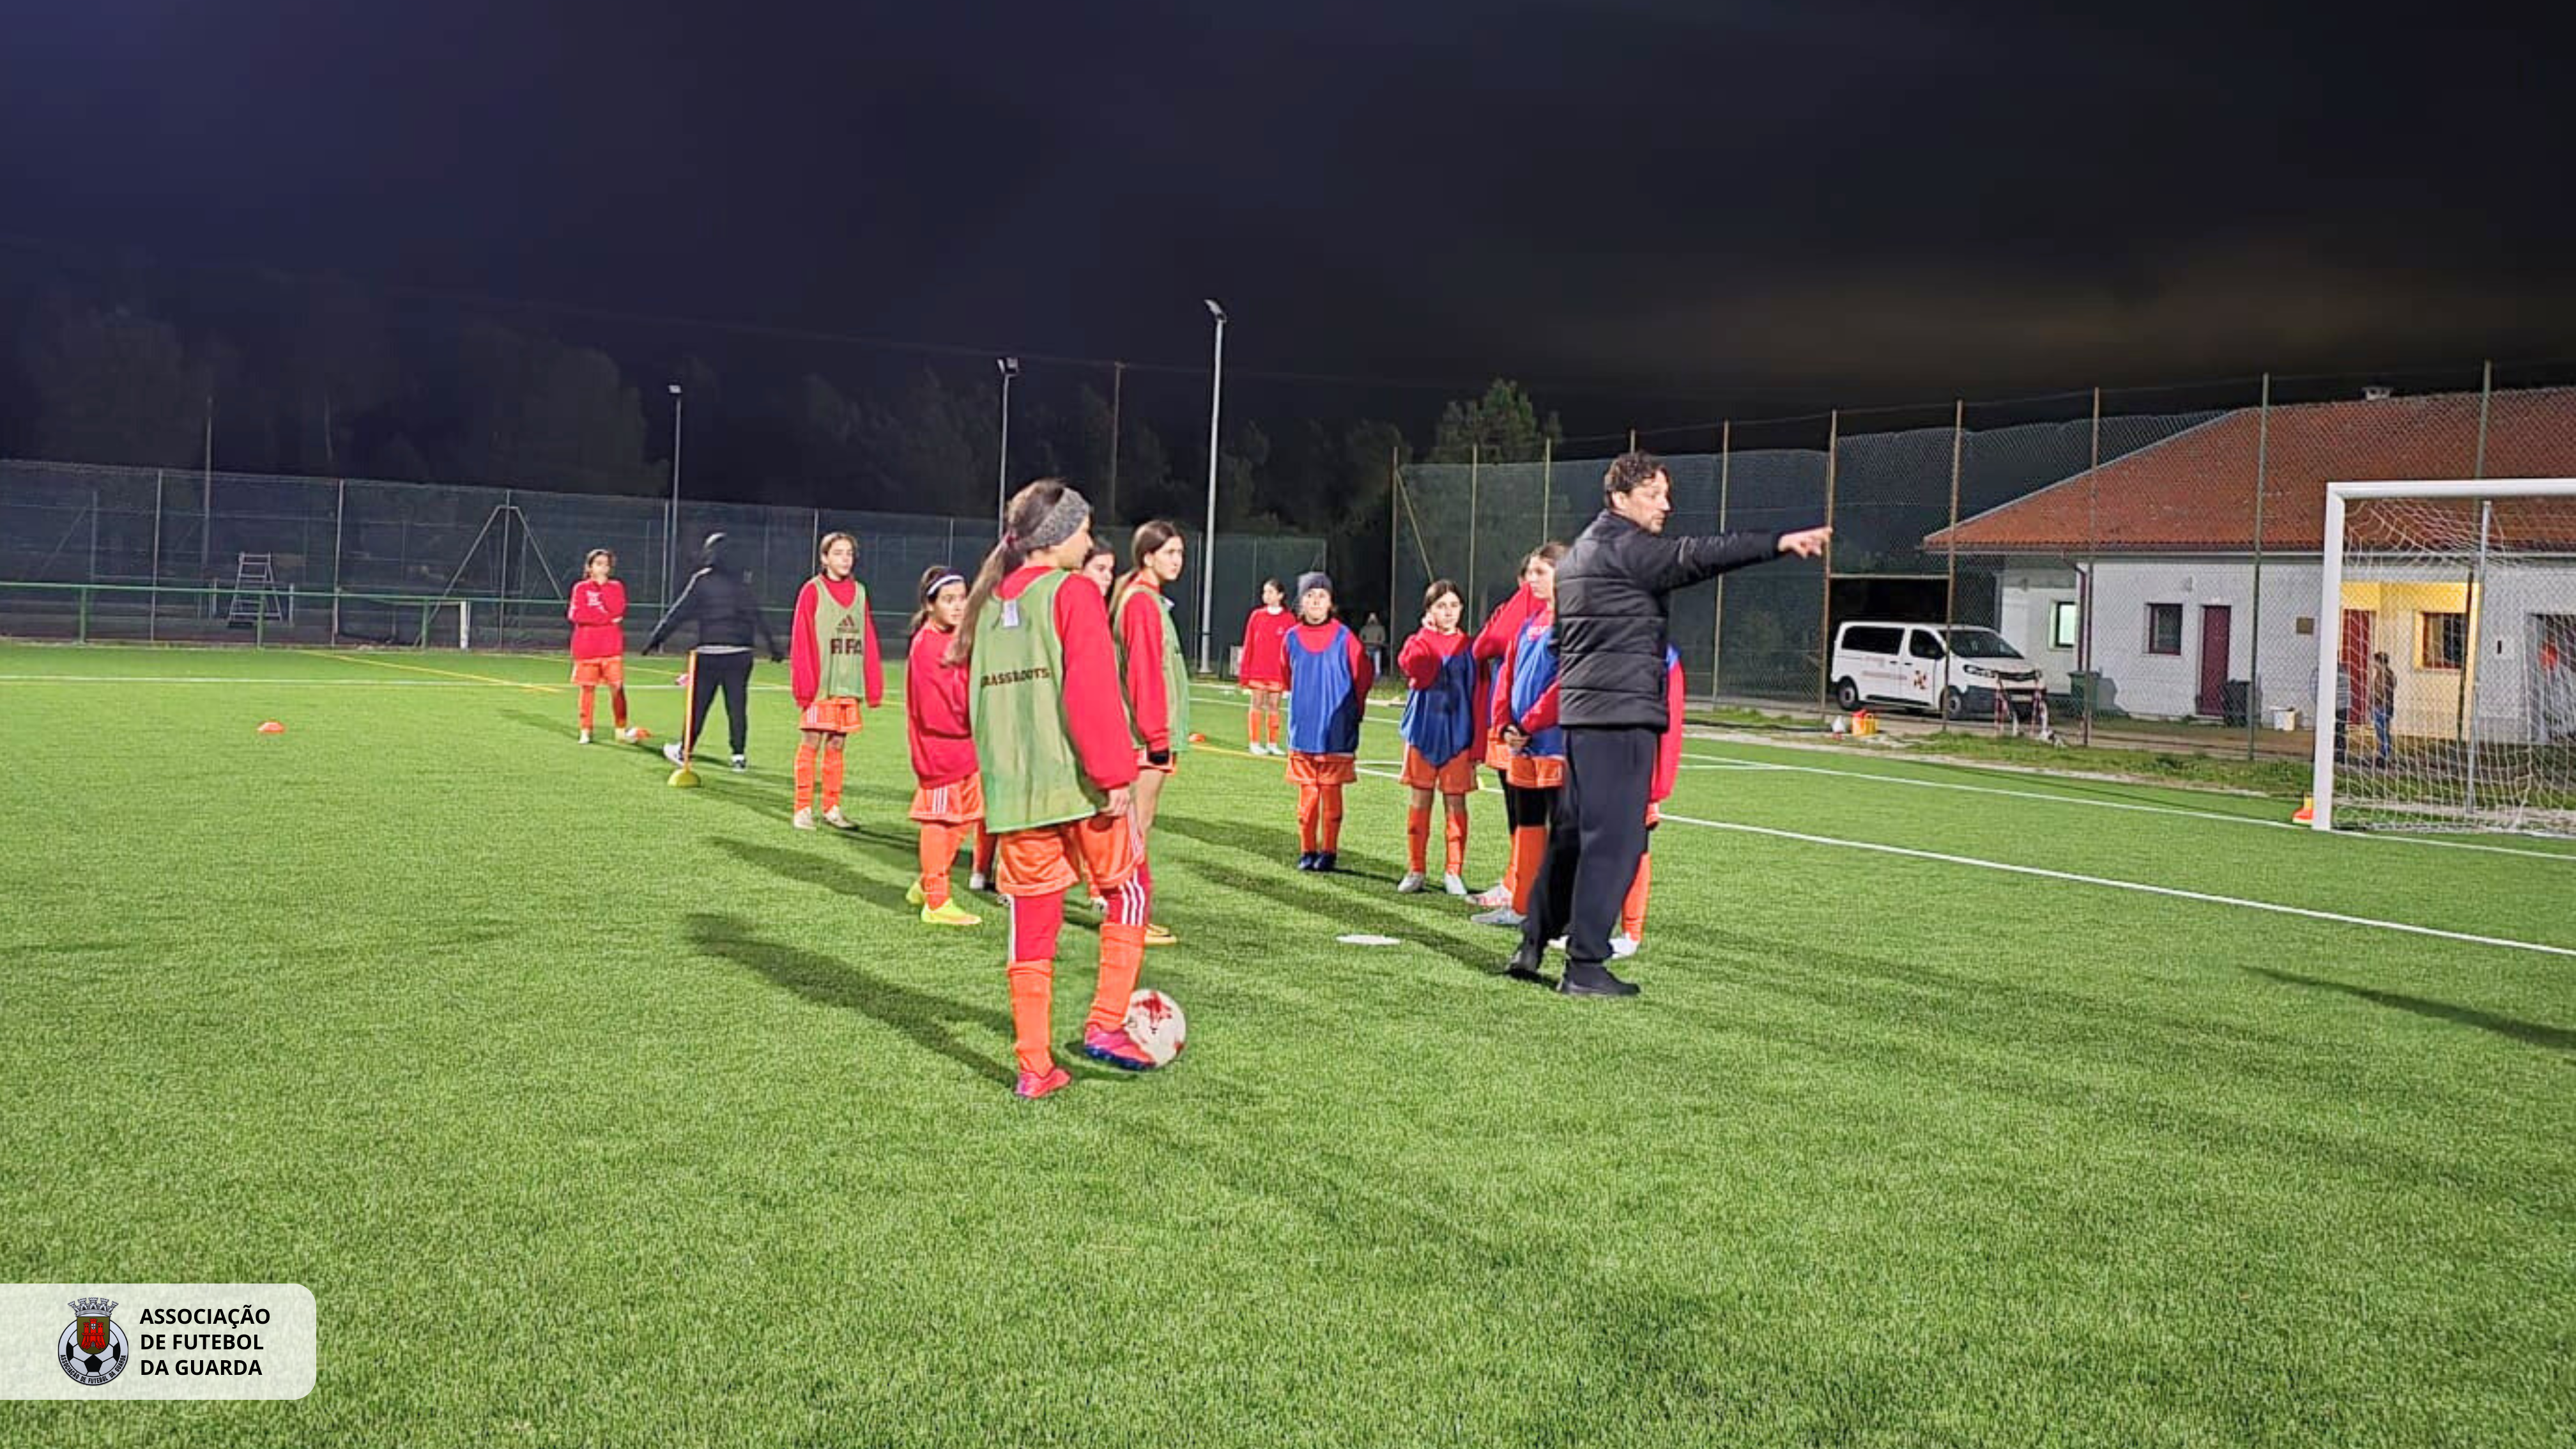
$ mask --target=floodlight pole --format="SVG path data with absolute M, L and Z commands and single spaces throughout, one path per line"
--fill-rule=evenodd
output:
M 1205 298 L 1204 303 L 1214 322 L 1211 401 L 1209 423 L 1207 512 L 1203 546 L 1205 557 L 1201 560 L 1202 598 L 1200 621 L 1199 673 L 1211 673 L 1211 656 L 1217 508 L 1219 429 L 1221 412 L 1223 348 L 1227 314 L 1217 301 Z
M 1000 379 L 1000 409 L 997 475 L 997 540 L 1007 528 L 1007 512 L 1009 489 L 1009 469 L 1008 456 L 1010 421 L 1010 396 L 1012 384 L 1021 369 L 1017 357 L 1005 357 L 995 360 Z
M 683 387 L 672 382 L 666 386 L 673 405 L 673 443 L 671 455 L 671 499 L 666 529 L 666 553 L 664 579 L 664 607 L 677 598 L 676 581 L 678 522 L 677 515 L 681 491 L 681 448 L 683 417 Z

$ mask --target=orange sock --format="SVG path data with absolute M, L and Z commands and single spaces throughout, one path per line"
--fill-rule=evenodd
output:
M 1280 743 L 1282 728 L 1282 712 L 1274 707 L 1266 712 L 1267 728 L 1269 743 L 1275 747 Z
M 811 808 L 814 793 L 816 766 L 816 750 L 814 744 L 809 740 L 799 745 L 794 764 L 795 809 L 802 811 Z
M 1525 826 L 1514 832 L 1510 880 L 1512 885 L 1512 908 L 1519 913 L 1526 914 L 1547 842 L 1547 829 L 1542 826 Z
M 626 694 L 622 686 L 612 687 L 611 696 L 613 720 L 615 728 L 622 730 L 628 727 L 628 711 Z
M 1298 819 L 1300 831 L 1301 851 L 1310 854 L 1319 850 L 1318 829 L 1320 810 L 1320 793 L 1318 787 L 1310 784 L 1300 784 L 1299 789 Z
M 1448 874 L 1460 876 L 1464 872 L 1468 833 L 1468 818 L 1464 809 L 1453 809 L 1447 813 L 1445 827 L 1446 869 Z
M 578 711 L 580 730 L 588 732 L 593 728 L 595 709 L 595 686 L 585 685 L 579 688 Z
M 1051 1042 L 1052 961 L 1013 962 L 1007 967 L 1017 1063 L 1023 1072 L 1044 1073 L 1054 1066 Z
M 1098 985 L 1086 1026 L 1109 1031 L 1121 1027 L 1134 992 L 1144 953 L 1145 926 L 1108 921 L 1100 927 L 1100 960 Z
M 837 807 L 841 799 L 846 756 L 845 750 L 836 743 L 823 749 L 821 766 L 821 807 L 827 811 Z
M 921 827 L 919 841 L 920 878 L 926 907 L 935 909 L 945 906 L 951 900 L 950 879 L 958 841 L 959 827 L 925 822 Z
M 1336 853 L 1344 814 L 1343 797 L 1343 786 L 1336 784 L 1321 786 L 1320 849 L 1327 853 Z
M 1249 744 L 1258 745 L 1263 741 L 1263 713 L 1258 707 L 1247 709 L 1247 739 Z
M 1651 890 L 1652 874 L 1651 855 L 1641 856 L 1635 877 L 1624 903 L 1622 913 L 1622 930 L 1632 941 L 1643 942 L 1644 924 Z
M 1425 805 L 1411 807 L 1408 814 L 1408 871 L 1413 874 L 1422 874 L 1425 870 L 1430 830 L 1430 807 Z

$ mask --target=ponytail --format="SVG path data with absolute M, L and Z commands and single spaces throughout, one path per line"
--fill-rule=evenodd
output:
M 960 625 L 945 654 L 945 662 L 953 666 L 969 662 L 982 611 L 1007 575 L 1036 550 L 1022 546 L 1017 540 L 1035 529 L 1063 498 L 1069 487 L 1060 479 L 1044 478 L 1030 483 L 1013 495 L 1006 506 L 1003 533 L 982 563 L 972 583 Z

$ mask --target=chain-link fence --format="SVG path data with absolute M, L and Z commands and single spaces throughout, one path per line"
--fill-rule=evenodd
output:
M 2087 392 L 1939 410 L 1828 415 L 1698 428 L 1696 449 L 1669 453 L 1674 534 L 1832 526 L 1836 535 L 1825 566 L 1788 561 L 1741 571 L 1672 597 L 1672 630 L 1695 696 L 1813 706 L 1857 701 L 2016 729 L 2044 725 L 2089 740 L 2101 720 L 2199 721 L 2241 734 L 2248 749 L 2294 754 L 2316 694 L 2320 515 L 2325 484 L 2336 480 L 2576 476 L 2576 390 L 2487 369 L 2410 376 L 2400 388 L 2341 378 L 2272 379 L 2156 392 Z M 1391 571 L 1399 611 L 1438 576 L 1459 581 L 1479 617 L 1510 593 L 1521 558 L 1541 540 L 1571 540 L 1601 508 L 1600 478 L 1625 439 L 1600 439 L 1527 462 L 1420 464 L 1401 470 Z M 1841 632 L 1846 624 L 1898 625 L 1866 632 L 1892 656 L 1875 664 L 1856 657 Z M 2037 678 L 2037 701 L 2003 687 L 1961 686 L 1962 679 Z M 2006 652 L 1971 669 L 1968 650 Z
M 935 565 L 971 574 L 995 542 L 995 520 L 681 501 L 675 547 L 668 501 L 534 491 L 0 460 L 0 635 L 89 641 L 341 643 L 507 649 L 558 648 L 566 639 L 565 598 L 592 548 L 611 549 L 630 592 L 630 632 L 638 636 L 696 565 L 701 540 L 724 531 L 763 605 L 781 630 L 824 532 L 849 531 L 860 539 L 860 567 L 886 640 L 906 638 L 918 580 Z M 1217 615 L 1211 661 L 1225 664 L 1230 600 L 1258 601 L 1261 580 L 1319 566 L 1327 547 L 1320 537 L 1221 534 L 1213 560 Z M 1191 572 L 1171 594 L 1184 639 L 1200 636 L 1200 569 L 1210 563 L 1193 529 Z M 1100 535 L 1123 551 L 1127 529 L 1101 525 Z

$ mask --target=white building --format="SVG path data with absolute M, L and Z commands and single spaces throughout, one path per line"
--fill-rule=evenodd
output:
M 2234 682 L 2267 719 L 2283 709 L 2314 713 L 2324 491 L 2328 481 L 2470 478 L 2481 465 L 2479 396 L 2450 394 L 2289 406 L 2230 413 L 1931 535 L 1926 548 L 1991 559 L 1999 575 L 1999 631 L 2044 668 L 2052 691 L 2069 694 L 2085 660 L 2084 609 L 2093 610 L 2089 657 L 2109 708 L 2146 717 L 2222 716 Z M 2475 560 L 2477 513 L 2430 506 L 2356 519 L 2339 619 L 2342 666 L 2354 718 L 2367 719 L 2370 659 L 2384 651 L 2396 684 L 2393 727 L 2400 735 L 2457 736 L 2467 699 L 2483 734 L 2526 739 L 2576 738 L 2576 500 L 2501 501 L 2488 519 L 2489 566 L 2473 603 L 2466 560 Z M 2489 477 L 2576 477 L 2576 388 L 2495 393 L 2486 409 L 2482 466 Z M 2254 546 L 2259 446 L 2263 549 Z

